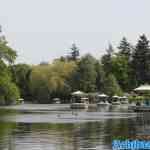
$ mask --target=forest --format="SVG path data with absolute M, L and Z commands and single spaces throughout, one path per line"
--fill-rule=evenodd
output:
M 85 56 L 80 56 L 80 50 L 76 44 L 74 43 L 68 51 L 69 55 L 65 57 L 62 56 L 59 58 L 54 59 L 52 63 L 42 62 L 38 65 L 20 64 L 16 64 L 15 61 L 17 57 L 17 52 L 9 46 L 5 37 L 1 31 L 0 42 L 0 105 L 16 104 L 20 97 L 27 101 L 35 103 L 52 103 L 53 98 L 60 98 L 62 103 L 68 103 L 70 100 L 70 96 L 71 92 L 78 90 L 83 91 L 87 93 L 96 93 L 94 92 L 104 93 L 110 96 L 117 95 L 121 96 L 125 93 L 129 93 L 135 88 L 140 85 L 145 84 L 150 84 L 150 46 L 149 40 L 145 34 L 139 36 L 135 45 L 129 42 L 125 36 L 119 42 L 117 48 L 110 44 L 106 47 L 108 47 L 103 55 L 98 59 L 94 58 L 90 53 L 83 55 Z

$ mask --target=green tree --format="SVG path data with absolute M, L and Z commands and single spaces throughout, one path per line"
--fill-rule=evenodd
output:
M 65 62 L 58 60 L 57 60 L 52 63 L 53 64 L 45 65 L 38 65 L 33 67 L 30 79 L 31 87 L 32 94 L 35 100 L 36 100 L 40 103 L 52 103 L 52 99 L 57 97 L 60 98 L 61 98 L 62 102 L 66 102 L 66 100 L 70 100 L 67 98 L 70 96 L 71 88 L 69 82 L 69 78 L 74 70 L 75 70 L 76 65 L 74 61 Z
M 3 104 L 9 104 L 16 103 L 16 100 L 19 99 L 20 95 L 19 91 L 17 87 L 12 81 L 11 74 L 9 69 L 8 64 L 13 64 L 15 60 L 17 55 L 15 51 L 7 45 L 7 42 L 1 32 L 0 31 L 1 36 L 0 34 L 0 70 L 1 68 L 0 75 L 0 103 Z
M 105 79 L 105 83 L 104 88 L 105 93 L 109 95 L 110 96 L 117 95 L 121 96 L 123 94 L 121 89 L 114 75 L 113 74 L 109 74 Z
M 130 78 L 131 70 L 128 60 L 128 59 L 129 58 L 124 55 L 117 55 L 117 56 L 112 58 L 112 72 L 116 78 L 118 82 L 118 83 L 123 90 L 127 92 L 130 90 L 131 90 L 131 83 L 133 84 L 133 82 L 131 82 L 131 77 Z
M 80 54 L 79 51 L 78 46 L 77 48 L 76 44 L 72 44 L 71 51 L 71 52 L 70 60 L 76 61 L 78 58 Z
M 76 76 L 75 81 L 76 79 L 76 89 L 81 90 L 85 92 L 94 92 L 96 89 L 96 79 L 97 75 L 95 65 L 96 61 L 94 57 L 89 54 L 85 55 L 85 56 L 81 58 L 80 62 L 79 62 Z
M 50 98 L 51 92 L 49 88 L 49 76 L 51 75 L 50 73 L 51 69 L 50 71 L 50 66 L 46 65 L 36 65 L 38 66 L 33 66 L 30 78 L 30 87 L 32 96 L 34 101 L 40 103 L 50 103 L 51 97 Z
M 32 70 L 31 66 L 30 66 L 26 64 L 16 64 L 18 65 L 14 65 L 10 67 L 12 74 L 13 80 L 19 88 L 21 93 L 21 97 L 25 98 L 23 99 L 29 101 L 31 98 L 30 83 L 30 75 Z
M 97 91 L 105 92 L 104 91 L 104 86 L 105 82 L 104 84 L 105 78 L 105 73 L 103 68 L 99 61 L 97 61 L 95 65 L 97 77 L 96 75 L 96 87 Z
M 126 37 L 123 37 L 121 41 L 120 42 L 119 47 L 118 45 L 119 53 L 120 54 L 126 56 L 128 58 L 130 58 L 132 51 L 133 48 L 132 48 L 131 44 L 127 41 Z
M 150 52 L 149 41 L 145 35 L 144 34 L 140 36 L 134 52 L 133 55 L 132 65 L 134 72 L 137 83 L 137 85 L 141 84 L 150 83 Z
M 108 74 L 112 72 L 112 59 L 114 52 L 114 50 L 111 44 L 109 44 L 108 49 L 106 49 L 107 54 L 106 52 L 106 54 L 102 56 L 101 61 L 102 64 L 104 69 L 105 73 Z

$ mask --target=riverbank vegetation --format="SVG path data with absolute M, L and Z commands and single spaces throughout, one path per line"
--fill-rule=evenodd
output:
M 13 70 L 13 64 L 17 56 L 16 51 L 9 47 L 7 42 L 4 36 L 2 34 L 0 37 L 0 103 L 1 105 L 8 104 L 16 103 L 16 100 L 18 100 L 20 96 L 19 88 L 16 86 L 15 82 L 12 81 L 11 70 L 10 72 L 10 68 L 11 66 Z M 1 35 L 1 31 L 0 33 Z
M 69 55 L 65 57 L 61 56 L 62 57 L 56 59 L 51 63 L 47 63 L 43 62 L 38 65 L 18 64 L 14 64 L 17 54 L 13 49 L 9 47 L 4 37 L 1 34 L 0 41 L 0 104 L 10 104 L 14 103 L 21 96 L 25 101 L 29 101 L 37 103 L 52 103 L 53 98 L 60 98 L 61 102 L 65 103 L 69 102 L 70 98 L 70 93 L 74 91 L 79 90 L 89 93 L 93 93 L 98 92 L 107 94 L 111 96 L 114 95 L 122 95 L 129 92 L 134 88 L 142 84 L 150 83 L 150 52 L 149 41 L 145 34 L 139 36 L 137 43 L 135 45 L 131 44 L 124 36 L 116 48 L 109 44 L 105 54 L 101 58 L 97 59 L 90 54 L 85 54 L 84 56 L 80 56 L 80 49 L 74 43 L 68 51 Z

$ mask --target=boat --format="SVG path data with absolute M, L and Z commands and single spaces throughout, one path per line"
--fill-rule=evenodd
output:
M 100 102 L 96 104 L 99 106 L 109 106 L 111 104 L 107 101 L 105 102 L 103 101 Z
M 112 105 L 120 105 L 121 104 L 120 99 L 120 97 L 116 95 L 112 97 L 112 103 L 111 101 Z
M 73 102 L 70 104 L 70 108 L 73 109 L 84 109 L 88 108 L 88 98 L 85 97 L 79 98 L 71 101 Z
M 19 98 L 18 100 L 19 104 L 24 104 L 24 99 L 23 98 Z
M 111 104 L 107 101 L 108 97 L 108 96 L 104 94 L 100 94 L 98 95 L 99 99 L 99 103 L 98 101 L 97 106 L 109 106 Z
M 120 101 L 114 101 L 113 100 L 112 105 L 120 105 L 121 104 Z
M 121 104 L 129 104 L 128 100 L 123 100 L 125 101 L 121 101 Z
M 53 101 L 54 104 L 60 104 L 61 102 L 60 98 L 54 98 Z
M 122 96 L 124 97 L 120 97 L 120 100 L 121 104 L 129 104 L 128 99 L 126 96 Z

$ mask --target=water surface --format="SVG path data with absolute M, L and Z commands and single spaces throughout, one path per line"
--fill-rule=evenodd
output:
M 149 113 L 141 114 L 128 111 L 127 107 L 101 107 L 85 110 L 70 110 L 69 105 L 49 105 L 27 104 L 2 108 L 0 108 L 1 117 L 0 118 L 0 150 L 80 150 L 84 149 L 107 150 L 111 150 L 111 144 L 113 139 L 120 137 L 127 137 L 132 138 L 139 134 L 141 136 L 146 135 L 150 135 L 150 126 Z

